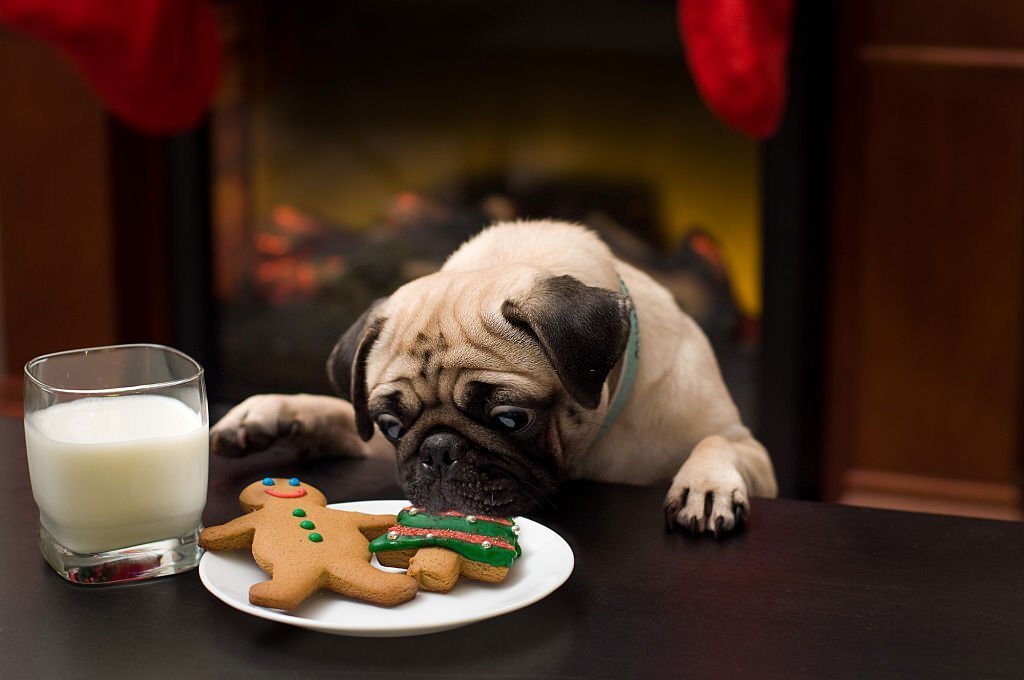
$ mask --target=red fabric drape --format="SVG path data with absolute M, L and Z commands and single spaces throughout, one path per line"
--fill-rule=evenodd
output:
M 729 125 L 754 138 L 769 138 L 777 129 L 784 111 L 787 88 L 786 65 L 791 36 L 793 0 L 678 0 L 678 25 L 692 74 L 703 99 L 714 112 Z
M 208 109 L 219 81 L 222 59 L 215 21 L 207 0 L 0 0 L 0 22 L 54 46 L 74 63 L 111 111 L 130 125 L 146 133 L 169 134 L 184 131 L 196 125 Z

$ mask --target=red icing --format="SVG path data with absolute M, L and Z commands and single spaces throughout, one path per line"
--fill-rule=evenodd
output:
M 307 495 L 307 490 L 301 486 L 291 491 L 280 491 L 273 487 L 264 488 L 264 492 L 277 498 L 298 498 Z
M 502 524 L 508 526 L 513 525 L 512 521 L 507 518 L 487 516 L 485 515 L 475 515 L 476 519 Z M 439 513 L 429 513 L 439 516 L 464 518 L 469 515 L 450 510 Z M 409 506 L 404 509 L 407 511 L 415 508 L 414 506 Z
M 396 525 L 389 530 L 405 536 L 425 536 L 430 533 L 436 538 L 446 538 L 471 543 L 480 544 L 487 540 L 495 548 L 515 550 L 515 547 L 500 538 L 477 534 L 473 534 L 447 529 L 438 529 L 418 528 Z

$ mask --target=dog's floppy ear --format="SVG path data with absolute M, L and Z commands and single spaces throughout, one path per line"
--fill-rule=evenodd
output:
M 565 275 L 542 279 L 526 298 L 505 300 L 501 312 L 509 323 L 527 333 L 537 341 L 569 394 L 583 407 L 594 410 L 600 403 L 602 387 L 610 371 L 625 350 L 630 330 L 631 302 L 627 297 L 605 289 L 586 285 L 574 277 Z
M 327 373 L 333 387 L 338 394 L 352 403 L 354 408 L 357 430 L 364 441 L 370 439 L 373 433 L 373 423 L 367 410 L 368 392 L 366 381 L 366 364 L 367 358 L 386 320 L 374 313 L 387 298 L 382 298 L 375 301 L 340 338 L 327 360 Z

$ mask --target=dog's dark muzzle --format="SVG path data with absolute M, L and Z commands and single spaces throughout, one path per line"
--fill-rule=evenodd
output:
M 419 449 L 421 464 L 425 470 L 441 479 L 457 463 L 462 459 L 471 446 L 470 441 L 455 431 L 445 429 L 432 432 L 425 437 L 420 444 Z

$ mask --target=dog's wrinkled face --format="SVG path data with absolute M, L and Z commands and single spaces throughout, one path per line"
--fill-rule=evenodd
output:
M 370 438 L 374 424 L 396 447 L 400 482 L 411 501 L 435 511 L 454 509 L 468 513 L 517 515 L 536 507 L 555 488 L 575 453 L 594 437 L 603 408 L 605 378 L 623 352 L 629 328 L 629 302 L 618 293 L 587 286 L 568 276 L 552 277 L 519 269 L 481 274 L 442 272 L 414 281 L 371 308 L 340 340 L 327 364 L 335 388 L 353 403 L 361 436 Z

